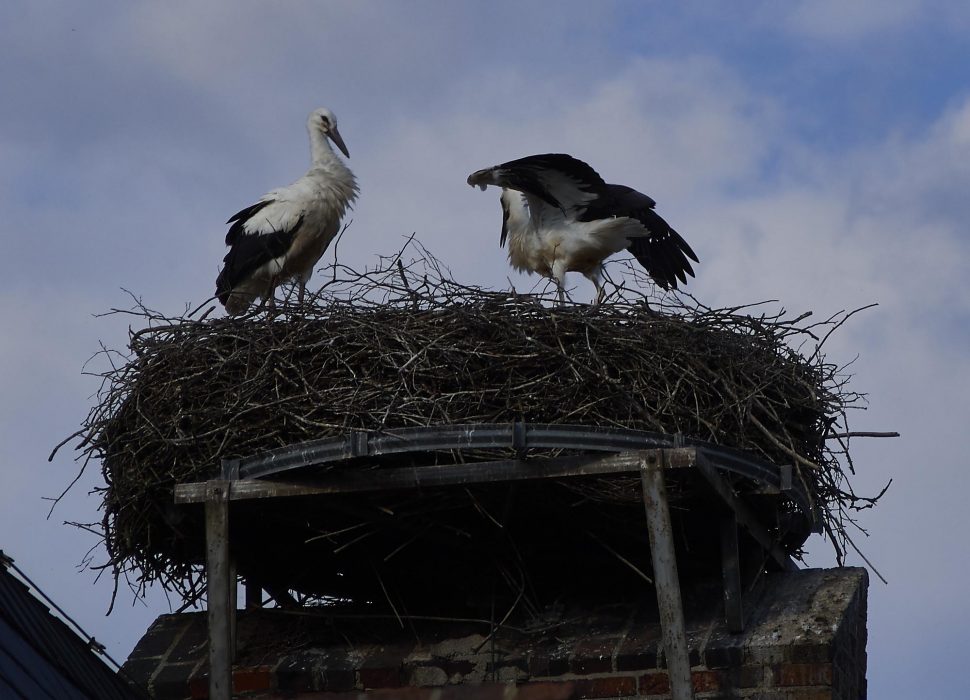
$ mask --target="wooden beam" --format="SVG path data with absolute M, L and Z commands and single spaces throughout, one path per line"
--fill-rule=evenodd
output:
M 754 513 L 744 502 L 740 500 L 731 487 L 718 472 L 716 468 L 702 459 L 696 466 L 713 489 L 734 513 L 738 523 L 759 543 L 784 570 L 792 571 L 798 570 L 798 566 L 784 550 L 780 547 Z
M 647 454 L 641 460 L 640 471 L 657 596 L 672 700 L 690 700 L 694 698 L 681 595 L 665 481 L 663 471 L 666 464 L 666 450 L 656 450 L 654 454 Z
M 732 513 L 721 518 L 720 525 L 723 591 L 725 610 L 725 616 L 728 628 L 733 633 L 739 633 L 743 631 L 743 616 L 740 559 L 738 536 L 738 523 L 735 515 Z
M 229 500 L 273 498 L 471 484 L 507 481 L 584 476 L 638 471 L 642 456 L 666 453 L 669 467 L 688 467 L 696 463 L 696 448 L 686 447 L 620 453 L 603 456 L 575 456 L 530 460 L 518 459 L 459 464 L 377 469 L 348 468 L 326 472 L 307 484 L 246 479 L 229 482 Z M 206 501 L 206 482 L 175 485 L 175 503 L 197 503 Z
M 229 507 L 229 482 L 211 481 L 205 484 L 206 552 L 206 596 L 209 633 L 209 700 L 231 700 L 232 690 L 232 628 L 230 604 L 231 568 L 229 553 L 229 533 L 228 529 Z

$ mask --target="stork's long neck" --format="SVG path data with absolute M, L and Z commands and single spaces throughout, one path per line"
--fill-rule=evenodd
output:
M 534 232 L 530 219 L 530 213 L 522 194 L 516 191 L 503 188 L 500 198 L 506 213 L 506 223 L 508 235 L 513 238 L 520 237 Z
M 516 270 L 532 272 L 537 270 L 534 253 L 536 249 L 537 239 L 536 232 L 530 221 L 529 213 L 522 194 L 514 190 L 503 189 L 501 196 L 503 208 L 503 243 L 507 242 L 509 261 Z M 540 274 L 546 274 L 540 270 Z
M 342 164 L 340 160 L 333 150 L 329 140 L 319 129 L 309 129 L 312 167 L 315 167 L 328 165 L 336 162 Z

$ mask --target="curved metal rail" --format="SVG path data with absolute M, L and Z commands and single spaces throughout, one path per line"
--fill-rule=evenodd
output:
M 812 501 L 801 481 L 793 483 L 790 465 L 777 466 L 741 451 L 682 436 L 622 428 L 604 428 L 565 424 L 535 424 L 516 422 L 491 424 L 450 424 L 438 426 L 388 429 L 381 431 L 352 431 L 339 438 L 303 442 L 250 457 L 223 460 L 223 479 L 261 479 L 308 467 L 336 465 L 349 459 L 431 451 L 479 449 L 511 449 L 523 456 L 530 449 L 559 449 L 617 453 L 668 447 L 693 446 L 702 460 L 719 469 L 741 475 L 784 492 L 794 500 L 805 515 L 812 516 Z

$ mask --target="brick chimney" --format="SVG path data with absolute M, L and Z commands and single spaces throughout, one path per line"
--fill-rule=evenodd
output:
M 414 618 L 329 617 L 325 608 L 307 611 L 255 610 L 239 612 L 237 661 L 232 672 L 235 698 L 315 700 L 545 700 L 581 698 L 643 698 L 655 700 L 670 697 L 661 633 L 651 603 L 601 605 L 548 611 L 525 627 L 505 626 L 493 634 L 487 621 Z M 687 629 L 695 698 L 758 698 L 762 700 L 857 700 L 866 696 L 866 602 L 868 575 L 862 568 L 804 570 L 768 574 L 747 602 L 748 619 L 744 633 L 730 634 L 723 620 L 723 610 L 688 611 Z M 123 670 L 140 681 L 160 700 L 202 699 L 208 697 L 206 617 L 202 612 L 160 616 L 136 647 Z

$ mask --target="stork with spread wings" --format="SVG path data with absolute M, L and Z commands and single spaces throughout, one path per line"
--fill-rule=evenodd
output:
M 467 184 L 483 189 L 492 184 L 502 188 L 503 223 L 500 243 L 508 243 L 510 264 L 517 270 L 537 273 L 555 281 L 560 301 L 564 300 L 565 274 L 571 271 L 580 272 L 596 286 L 596 304 L 604 298 L 603 263 L 611 255 L 628 249 L 660 288 L 674 289 L 694 274 L 690 261 L 700 262 L 691 247 L 655 210 L 656 203 L 652 198 L 626 186 L 606 183 L 594 169 L 584 162 L 565 154 L 543 154 L 526 157 L 474 172 L 468 177 Z

